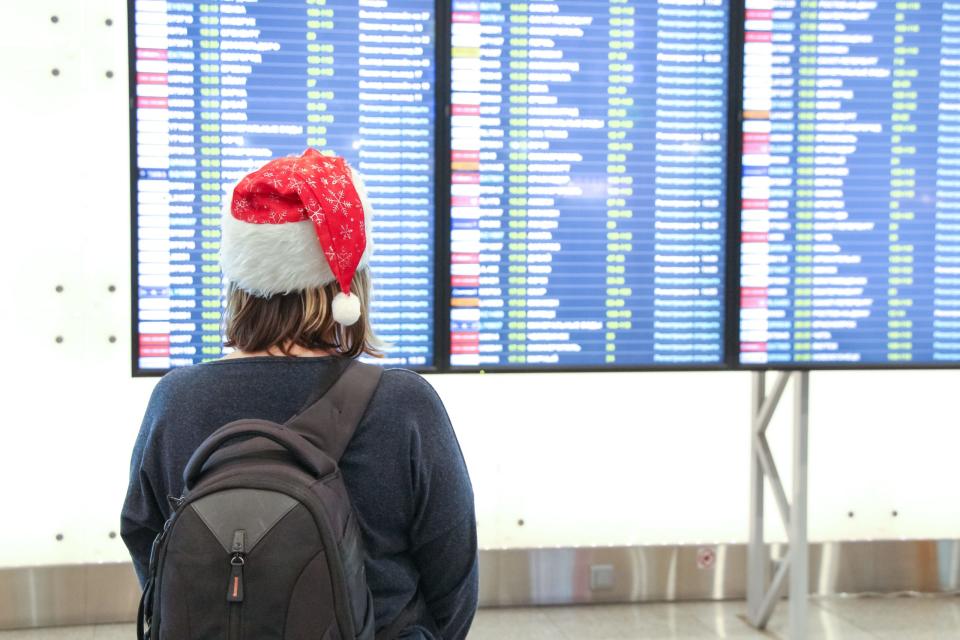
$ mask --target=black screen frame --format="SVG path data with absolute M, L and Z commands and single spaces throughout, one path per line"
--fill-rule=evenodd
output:
M 560 373 L 583 372 L 657 372 L 863 370 L 931 370 L 960 368 L 959 363 L 826 363 L 822 362 L 749 364 L 739 362 L 740 308 L 742 133 L 745 11 L 745 0 L 732 0 L 728 7 L 727 58 L 726 158 L 724 271 L 722 360 L 716 364 L 694 365 L 687 364 L 637 365 L 622 364 L 585 366 L 543 365 L 466 366 L 450 366 L 450 214 L 451 198 L 450 131 L 452 20 L 452 0 L 435 0 L 434 7 L 434 128 L 434 218 L 433 365 L 413 368 L 421 373 Z M 138 240 L 137 153 L 135 0 L 127 0 L 128 84 L 131 250 L 130 364 L 133 377 L 160 377 L 170 369 L 143 369 L 139 367 Z
M 444 336 L 449 340 L 449 331 L 439 331 L 442 322 L 449 326 L 449 312 L 442 303 L 444 264 L 449 261 L 449 243 L 445 242 L 444 228 L 448 223 L 439 216 L 440 204 L 449 201 L 449 162 L 441 159 L 449 157 L 449 137 L 439 133 L 449 130 L 449 69 L 439 62 L 449 57 L 450 40 L 448 23 L 450 0 L 434 0 L 434 120 L 434 201 L 436 209 L 434 213 L 434 253 L 433 276 L 435 285 L 433 295 L 433 365 L 407 367 L 421 373 L 443 372 L 446 364 L 437 358 L 449 352 L 440 339 Z M 139 176 L 137 148 L 135 0 L 127 0 L 127 39 L 130 189 L 131 255 L 130 265 L 131 319 L 130 324 L 131 346 L 130 354 L 131 375 L 135 378 L 160 378 L 173 369 L 144 369 L 139 366 L 139 349 L 138 196 L 137 183 Z M 449 289 L 449 276 L 445 284 Z
M 650 372 L 705 372 L 728 371 L 735 368 L 736 354 L 730 349 L 739 334 L 739 326 L 733 332 L 731 322 L 738 319 L 737 309 L 731 310 L 731 299 L 735 305 L 739 297 L 739 231 L 741 136 L 738 118 L 731 117 L 735 105 L 739 114 L 742 91 L 742 45 L 744 26 L 743 15 L 745 0 L 733 0 L 729 5 L 727 35 L 728 52 L 726 128 L 727 132 L 725 170 L 725 220 L 723 313 L 723 334 L 721 338 L 722 357 L 719 362 L 699 365 L 683 364 L 633 364 L 565 365 L 537 365 L 449 366 L 442 372 L 451 374 L 504 373 Z M 451 202 L 448 200 L 440 218 L 449 223 Z M 441 137 L 450 140 L 451 133 L 448 126 Z M 731 277 L 737 277 L 737 289 L 731 287 Z M 452 24 L 452 11 L 448 11 L 446 24 Z M 449 313 L 449 295 L 446 295 L 444 306 Z M 448 73 L 453 60 L 447 60 Z M 449 322 L 445 331 L 449 340 Z M 445 361 L 449 363 L 449 346 Z M 449 260 L 442 267 L 448 270 Z M 736 220 L 732 219 L 732 212 L 736 212 Z M 449 229 L 445 239 L 449 242 Z M 447 275 L 448 292 L 450 279 Z
M 740 326 L 740 226 L 742 210 L 741 194 L 742 134 L 737 139 L 737 175 L 729 178 L 736 181 L 737 194 L 735 207 L 728 212 L 729 222 L 736 225 L 730 237 L 736 239 L 735 260 L 728 263 L 728 272 L 732 286 L 728 287 L 728 316 L 733 315 L 733 321 L 729 326 L 727 354 L 730 370 L 750 372 L 783 371 L 860 371 L 927 370 L 944 370 L 960 368 L 960 361 L 953 363 L 897 363 L 889 364 L 878 362 L 855 363 L 851 362 L 833 363 L 828 362 L 780 363 L 741 363 L 739 346 Z M 730 128 L 742 129 L 743 115 L 743 69 L 745 62 L 743 52 L 745 37 L 745 0 L 734 0 L 734 4 L 739 12 L 738 24 L 732 25 L 731 40 L 741 49 L 737 55 L 739 66 L 737 73 L 737 82 L 730 87 L 730 97 L 736 96 L 736 102 L 730 102 L 736 108 L 729 111 Z
M 131 283 L 130 287 L 131 297 L 131 369 L 133 377 L 158 377 L 164 375 L 168 370 L 147 370 L 139 367 L 139 276 L 138 267 L 139 263 L 138 250 L 139 243 L 138 204 L 138 186 L 139 173 L 137 145 L 136 90 L 136 72 L 135 0 L 127 0 L 128 109 L 129 125 L 130 216 L 131 226 L 130 241 L 131 245 L 130 264 Z

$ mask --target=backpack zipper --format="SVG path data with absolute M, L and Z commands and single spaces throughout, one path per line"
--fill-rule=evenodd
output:
M 275 481 L 264 481 L 262 477 L 254 476 L 248 473 L 235 473 L 217 479 L 201 491 L 190 493 L 188 498 L 191 502 L 241 481 L 245 483 L 245 487 L 279 492 L 294 498 L 304 505 L 317 523 L 320 531 L 324 532 L 324 526 L 319 525 L 321 520 L 326 522 L 325 526 L 331 530 L 327 514 L 322 510 L 315 510 L 308 505 L 315 496 L 308 484 L 304 489 L 303 480 L 298 479 L 294 481 L 289 478 Z M 344 580 L 340 563 L 335 561 L 329 566 L 334 579 L 333 597 L 335 602 L 349 602 L 349 595 L 337 587 Z M 338 617 L 338 623 L 349 638 L 355 624 L 351 618 L 341 621 Z M 338 472 L 323 480 L 314 479 L 314 483 L 324 483 L 334 480 L 337 475 L 343 475 Z M 322 537 L 324 545 L 332 547 L 333 541 Z M 237 614 L 237 632 L 239 636 L 240 617 L 238 609 Z M 239 608 L 239 604 L 230 602 L 231 609 Z M 228 637 L 232 640 L 235 638 L 232 631 Z M 299 472 L 297 476 L 305 476 L 304 472 Z M 229 627 L 233 628 L 233 616 Z M 241 591 L 243 581 L 241 576 Z
M 230 563 L 231 567 L 227 593 L 227 600 L 229 604 L 228 640 L 239 640 L 240 636 L 241 620 L 240 616 L 242 604 L 244 600 L 244 590 L 243 569 L 246 561 L 245 546 L 245 530 L 237 530 L 234 534 Z

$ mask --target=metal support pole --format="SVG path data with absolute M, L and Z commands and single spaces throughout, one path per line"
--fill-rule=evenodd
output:
M 752 373 L 751 417 L 752 421 L 750 436 L 751 447 L 750 466 L 750 524 L 747 554 L 747 616 L 753 626 L 760 626 L 757 621 L 769 579 L 769 558 L 764 539 L 764 475 L 759 456 L 758 447 L 757 419 L 766 397 L 765 383 L 766 373 L 762 371 Z
M 807 534 L 808 464 L 809 390 L 809 371 L 802 371 L 794 374 L 793 457 L 793 484 L 789 541 L 789 548 L 791 564 L 790 577 L 789 626 L 791 640 L 798 640 L 806 638 L 809 583 L 809 550 Z
M 809 371 L 793 372 L 782 372 L 768 393 L 765 372 L 754 372 L 751 403 L 751 456 L 750 525 L 747 564 L 747 617 L 750 624 L 760 629 L 765 628 L 787 585 L 790 589 L 788 632 L 790 640 L 806 639 L 809 580 L 809 560 L 807 530 L 807 477 L 809 409 Z M 766 437 L 766 430 L 777 408 L 790 377 L 794 379 L 793 436 L 793 477 L 791 497 L 789 502 Z M 789 548 L 771 582 L 769 552 L 764 541 L 764 493 L 767 481 L 769 483 L 787 533 Z

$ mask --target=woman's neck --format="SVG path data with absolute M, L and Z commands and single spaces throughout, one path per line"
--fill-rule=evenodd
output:
M 328 357 L 336 354 L 335 352 L 327 350 L 308 349 L 297 345 L 290 345 L 287 349 L 285 354 L 279 347 L 272 347 L 266 350 L 258 351 L 246 351 L 236 350 L 223 357 L 229 359 L 270 356 L 277 357 Z

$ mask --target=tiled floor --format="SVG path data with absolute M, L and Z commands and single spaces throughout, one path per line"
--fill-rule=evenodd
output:
M 785 640 L 786 606 L 780 606 L 766 632 L 754 631 L 742 620 L 743 602 L 695 603 L 531 608 L 521 609 L 486 609 L 479 611 L 469 640 L 703 640 L 715 638 Z M 960 639 L 960 597 L 904 598 L 815 599 L 811 601 L 808 640 L 943 640 Z M 128 640 L 136 636 L 132 625 L 107 625 L 107 626 L 0 632 L 0 640 Z

